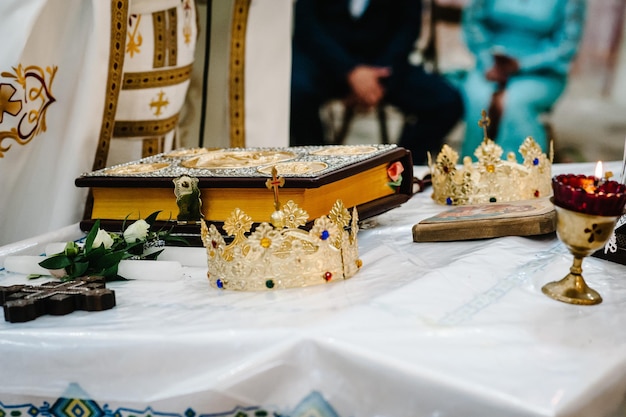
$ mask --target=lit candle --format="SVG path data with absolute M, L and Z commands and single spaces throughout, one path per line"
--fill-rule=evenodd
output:
M 595 168 L 595 174 L 596 178 L 601 179 L 603 178 L 603 166 L 602 161 L 598 161 Z
M 595 168 L 595 176 L 596 178 L 595 185 L 601 185 L 604 181 L 603 165 L 601 161 L 598 161 Z
M 588 214 L 606 216 L 618 216 L 623 214 L 626 203 L 626 185 L 613 181 L 603 180 L 599 185 L 597 183 L 599 176 L 590 176 L 570 174 L 562 174 L 552 178 L 552 186 L 554 194 L 554 203 L 560 207 L 579 212 Z M 600 164 L 600 176 L 602 175 Z

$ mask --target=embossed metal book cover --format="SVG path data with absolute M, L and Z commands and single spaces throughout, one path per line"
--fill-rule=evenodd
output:
M 312 219 L 329 210 L 335 200 L 341 199 L 347 207 L 357 207 L 361 220 L 379 214 L 403 203 L 412 196 L 412 164 L 410 152 L 398 145 L 374 145 L 212 149 L 202 148 L 177 150 L 83 174 L 74 183 L 79 187 L 90 187 L 93 195 L 93 205 L 87 209 L 85 227 L 94 219 L 121 221 L 125 219 L 137 219 L 160 210 L 158 221 L 176 221 L 179 214 L 175 192 L 175 180 L 183 175 L 197 179 L 203 219 L 221 222 L 236 208 L 243 210 L 257 222 L 267 221 L 274 208 L 274 194 L 265 183 L 272 177 L 272 169 L 276 168 L 279 177 L 284 180 L 278 192 L 282 203 L 292 200 L 307 211 Z

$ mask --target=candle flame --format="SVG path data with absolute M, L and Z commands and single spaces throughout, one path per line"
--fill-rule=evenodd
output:
M 603 166 L 602 161 L 598 161 L 596 165 L 595 172 L 595 177 L 601 180 L 603 177 Z

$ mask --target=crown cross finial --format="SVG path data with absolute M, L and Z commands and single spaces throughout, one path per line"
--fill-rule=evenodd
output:
M 481 113 L 482 118 L 478 121 L 478 125 L 483 129 L 484 139 L 485 140 L 489 139 L 488 138 L 488 134 L 487 130 L 489 125 L 490 125 L 490 119 L 487 114 L 487 112 L 483 109 Z
M 278 188 L 283 186 L 286 180 L 282 177 L 278 177 L 277 170 L 275 166 L 272 169 L 272 178 L 266 181 L 266 187 L 272 190 L 274 194 L 274 207 L 276 211 L 280 210 L 279 193 Z

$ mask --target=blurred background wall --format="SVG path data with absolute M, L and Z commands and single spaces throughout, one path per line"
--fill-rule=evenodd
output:
M 624 25 L 626 10 L 626 0 L 588 0 L 588 14 L 582 46 L 572 69 L 569 83 L 566 90 L 550 116 L 557 153 L 557 161 L 569 161 L 618 160 L 622 158 L 626 133 L 626 43 L 624 39 Z M 208 88 L 208 102 L 205 122 L 207 126 L 203 140 L 204 146 L 228 146 L 227 86 L 228 56 L 228 43 L 233 0 L 212 1 L 210 63 L 208 78 L 204 80 L 202 67 L 207 49 L 205 41 L 207 6 L 200 0 L 199 9 L 201 32 L 197 50 L 197 58 L 189 101 L 187 119 L 182 129 L 182 142 L 184 146 L 196 146 L 200 143 L 199 133 L 200 113 L 199 102 L 202 92 L 202 83 L 206 81 Z M 443 71 L 466 67 L 473 63 L 462 42 L 458 26 L 442 23 L 437 26 L 439 65 Z M 373 115 L 360 115 L 355 120 L 346 143 L 370 143 L 379 141 L 378 127 Z M 392 111 L 389 117 L 390 132 L 393 140 L 399 131 L 401 118 Z M 417 46 L 423 46 L 427 39 L 429 19 L 427 14 L 429 1 L 425 0 L 424 33 Z M 452 134 L 449 142 L 456 147 L 464 129 L 461 124 Z M 433 0 L 440 4 L 462 7 L 468 0 Z M 279 13 L 277 18 L 284 19 L 290 17 L 292 13 Z M 277 0 L 252 0 L 252 4 L 261 1 L 272 2 Z M 263 25 L 257 25 L 256 30 L 263 31 Z M 282 8 L 289 2 L 280 0 Z M 266 105 L 270 105 L 272 97 L 268 97 Z M 247 36 L 262 36 L 259 32 Z M 266 77 L 274 76 L 269 72 Z

